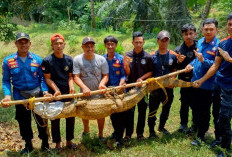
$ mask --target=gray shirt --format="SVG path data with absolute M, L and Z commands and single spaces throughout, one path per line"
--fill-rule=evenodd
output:
M 102 74 L 108 74 L 109 72 L 108 64 L 105 58 L 104 57 L 97 54 L 93 54 L 96 56 L 91 60 L 87 60 L 84 58 L 84 54 L 80 54 L 82 55 L 77 55 L 73 60 L 73 74 L 79 74 L 80 76 L 80 78 L 83 82 L 91 91 L 94 90 L 98 90 L 99 84 L 102 78 Z M 82 93 L 82 90 L 81 91 Z

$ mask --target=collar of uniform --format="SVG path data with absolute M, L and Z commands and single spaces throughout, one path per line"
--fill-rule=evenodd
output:
M 144 50 L 142 49 L 143 50 L 139 53 L 137 54 L 133 49 L 133 56 L 139 56 L 140 57 L 144 55 Z
M 196 48 L 197 45 L 197 41 L 195 39 L 193 44 L 193 46 L 192 44 L 189 48 L 185 43 L 184 41 L 182 44 L 183 46 L 188 49 L 191 49 L 194 48 L 192 49 Z
M 203 37 L 202 43 L 209 44 L 212 46 L 215 46 L 217 42 L 216 43 L 217 38 L 216 35 L 213 39 L 213 40 L 208 43 L 206 43 L 205 37 Z
M 118 56 L 118 55 L 115 51 L 115 54 L 113 58 L 111 59 L 113 60 L 117 60 Z M 108 59 L 108 54 L 106 54 L 104 55 L 105 59 Z
M 32 59 L 33 58 L 30 52 L 28 50 L 28 54 L 27 57 Z M 17 59 L 18 57 L 18 50 L 15 54 L 14 58 Z

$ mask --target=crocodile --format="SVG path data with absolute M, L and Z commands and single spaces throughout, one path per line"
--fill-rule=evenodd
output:
M 80 98 L 71 102 L 59 103 L 49 103 L 37 102 L 34 108 L 34 112 L 41 116 L 43 118 L 49 119 L 53 119 L 73 117 L 79 117 L 83 119 L 88 119 L 90 120 L 103 118 L 108 116 L 112 114 L 112 113 L 121 112 L 125 111 L 133 107 L 148 93 L 161 87 L 165 93 L 165 87 L 188 87 L 192 86 L 192 83 L 173 78 L 166 78 L 158 80 L 158 81 L 153 78 L 148 79 L 146 84 L 144 84 L 140 87 L 135 87 L 127 92 L 122 92 L 122 90 L 117 90 L 108 92 L 101 98 L 92 98 L 88 99 L 84 98 Z

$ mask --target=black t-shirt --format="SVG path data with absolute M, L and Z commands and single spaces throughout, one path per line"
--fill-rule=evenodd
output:
M 127 52 L 126 55 L 127 56 L 131 58 L 130 65 L 130 75 L 128 77 L 127 83 L 131 83 L 136 82 L 138 78 L 139 78 L 145 74 L 149 72 L 152 72 L 153 64 L 152 58 L 151 55 L 143 50 L 138 54 L 137 54 L 133 51 Z
M 47 74 L 51 74 L 51 79 L 56 85 L 60 90 L 62 94 L 68 94 L 69 92 L 69 86 L 68 82 L 69 78 L 69 73 L 72 73 L 73 69 L 73 61 L 72 57 L 64 54 L 63 57 L 64 58 L 58 58 L 53 54 L 50 55 L 43 59 L 42 66 L 43 73 Z M 52 90 L 49 86 L 49 91 L 50 93 L 54 93 L 53 88 Z
M 177 67 L 178 70 L 184 69 L 191 61 L 195 59 L 195 55 L 193 51 L 197 49 L 197 41 L 194 41 L 194 43 L 191 47 L 187 47 L 184 41 L 181 45 L 180 44 L 177 48 L 176 46 L 175 52 L 177 53 L 181 53 L 181 54 L 186 56 L 185 60 L 181 63 L 178 62 Z M 182 73 L 178 75 L 179 79 L 181 79 L 185 81 L 191 81 L 192 75 L 193 77 L 192 71 L 188 73 Z

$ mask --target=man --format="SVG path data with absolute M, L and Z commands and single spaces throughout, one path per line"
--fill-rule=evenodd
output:
M 52 93 L 54 97 L 55 97 L 62 94 L 71 94 L 75 93 L 73 82 L 72 72 L 73 66 L 73 62 L 72 57 L 69 56 L 64 54 L 63 51 L 65 47 L 65 41 L 64 37 L 60 34 L 56 33 L 51 36 L 51 45 L 53 50 L 53 54 L 50 55 L 45 58 L 44 59 L 42 63 L 42 68 L 46 82 L 49 88 L 49 93 Z M 75 149 L 76 145 L 71 141 L 74 137 L 74 130 L 75 118 L 73 117 L 69 117 L 71 118 L 66 118 L 66 144 L 68 148 L 72 148 Z M 60 123 L 60 119 L 54 119 L 56 120 L 51 120 L 51 128 L 53 141 L 57 145 L 55 146 L 57 150 L 61 149 Z M 71 101 L 69 99 L 67 100 L 64 99 L 63 102 L 67 101 Z
M 140 82 L 145 80 L 150 77 L 151 77 L 152 73 L 152 69 L 153 65 L 152 60 L 152 56 L 143 50 L 143 46 L 145 42 L 143 36 L 144 35 L 140 32 L 134 32 L 133 35 L 133 39 L 132 43 L 134 47 L 134 50 L 127 53 L 126 52 L 126 56 L 124 59 L 124 68 L 126 73 L 128 77 L 127 83 Z M 145 122 L 146 116 L 147 102 L 146 104 L 144 97 L 138 104 L 138 118 L 137 127 L 136 131 L 138 140 L 143 140 L 144 138 L 143 134 L 144 132 Z M 127 116 L 126 121 L 126 135 L 125 140 L 129 140 L 131 137 L 133 133 L 134 123 L 134 113 L 135 107 L 125 112 Z
M 150 135 L 149 138 L 155 138 L 156 134 L 154 130 L 156 118 L 156 114 L 159 106 L 161 102 L 163 103 L 162 112 L 160 116 L 160 121 L 158 129 L 159 131 L 164 133 L 165 134 L 170 134 L 168 130 L 165 129 L 165 125 L 168 118 L 171 105 L 173 101 L 173 88 L 171 87 L 169 88 L 165 88 L 166 92 L 166 93 L 161 89 L 154 90 L 150 95 L 149 104 L 149 112 L 148 123 Z M 177 62 L 176 56 L 173 54 L 174 52 L 170 50 L 168 50 L 168 45 L 170 40 L 170 36 L 168 31 L 163 30 L 158 34 L 157 38 L 157 42 L 159 47 L 157 51 L 152 55 L 153 61 L 153 77 L 158 77 L 163 75 L 168 74 L 176 70 L 176 66 Z M 166 103 L 164 103 L 166 99 L 168 99 Z
M 227 30 L 230 35 L 230 36 L 220 41 L 218 47 L 222 49 L 222 51 L 219 50 L 215 59 L 215 63 L 214 63 L 203 77 L 198 80 L 195 81 L 194 84 L 197 87 L 201 87 L 204 82 L 213 76 L 218 71 L 216 75 L 216 79 L 215 80 L 220 89 L 221 105 L 219 115 L 219 120 L 218 120 L 220 131 L 222 138 L 221 147 L 226 149 L 229 153 L 230 149 L 231 141 L 231 127 L 232 105 L 232 73 L 232 22 L 232 13 L 230 13 L 227 18 Z M 219 157 L 223 157 L 224 156 L 223 152 L 220 152 Z
M 74 79 L 75 83 L 79 86 L 84 95 L 85 96 L 89 98 L 94 98 L 101 97 L 101 95 L 93 95 L 90 97 L 90 92 L 94 90 L 102 89 L 106 89 L 106 85 L 110 76 L 108 76 L 109 70 L 107 62 L 104 57 L 97 54 L 95 54 L 95 43 L 94 39 L 90 37 L 87 37 L 83 39 L 82 46 L 84 53 L 75 57 L 73 63 L 73 69 Z M 104 140 L 103 136 L 103 132 L 105 119 L 103 118 L 101 119 L 97 119 L 98 124 L 99 134 L 98 135 L 100 140 Z M 82 119 L 84 126 L 84 130 L 83 135 L 87 135 L 89 132 L 89 120 L 85 119 Z
M 125 85 L 126 76 L 125 73 L 123 65 L 123 56 L 115 52 L 117 45 L 118 41 L 115 37 L 111 36 L 109 36 L 104 39 L 104 43 L 107 50 L 107 54 L 104 55 L 108 63 L 109 67 L 109 80 L 107 84 L 107 86 L 120 86 Z M 112 137 L 116 139 L 116 145 L 119 146 L 121 145 L 124 129 L 124 112 L 120 113 L 115 113 L 110 116 L 114 130 Z
M 175 51 L 178 55 L 177 56 L 178 61 L 177 65 L 177 69 L 179 70 L 184 69 L 194 58 L 195 60 L 195 55 L 193 51 L 197 49 L 197 42 L 195 41 L 196 33 L 196 28 L 194 25 L 190 24 L 185 24 L 181 29 L 182 35 L 184 42 L 175 49 Z M 192 88 L 190 87 L 188 88 L 181 88 L 180 91 L 180 95 L 181 95 L 180 99 L 181 103 L 180 114 L 180 123 L 181 125 L 179 129 L 177 130 L 180 132 L 188 133 L 189 132 L 188 125 L 188 119 L 189 109 L 191 101 L 191 92 Z M 192 72 L 188 72 L 190 73 L 185 73 L 179 74 L 178 78 L 185 81 L 190 82 L 192 77 Z
M 0 102 L 4 103 L 2 107 L 9 107 L 8 101 L 11 101 L 11 82 L 13 86 L 13 98 L 16 100 L 28 99 L 28 98 L 36 96 L 37 97 L 44 95 L 45 96 L 51 96 L 47 93 L 48 89 L 45 81 L 43 75 L 41 67 L 42 59 L 38 56 L 33 53 L 29 52 L 31 44 L 29 35 L 26 33 L 17 33 L 15 44 L 17 48 L 17 52 L 13 54 L 6 57 L 3 62 L 2 69 L 3 74 L 2 82 L 2 86 L 5 98 Z M 20 152 L 21 154 L 30 153 L 33 149 L 32 141 L 33 135 L 31 124 L 31 112 L 34 112 L 28 109 L 23 104 L 15 106 L 16 110 L 16 114 L 15 118 L 18 122 L 20 131 L 20 134 L 25 142 L 25 148 Z M 39 137 L 42 141 L 41 149 L 43 150 L 49 149 L 48 136 L 46 132 L 47 126 L 43 127 L 45 125 L 46 125 L 41 117 L 34 113 L 33 114 L 36 121 L 39 134 Z
M 219 39 L 217 39 L 216 34 L 218 30 L 218 22 L 214 19 L 207 19 L 203 21 L 203 25 L 202 30 L 204 37 L 199 40 L 197 46 L 198 50 L 199 51 L 194 53 L 196 57 L 190 64 L 186 66 L 186 68 L 189 72 L 191 67 L 194 67 L 193 72 L 192 82 L 201 78 L 208 70 L 213 63 L 216 55 L 217 48 L 219 41 Z M 209 127 L 210 115 L 210 109 L 212 101 L 212 95 L 214 88 L 214 77 L 211 78 L 204 83 L 203 83 L 200 88 L 193 88 L 192 91 L 192 106 L 193 122 L 195 123 L 197 132 L 197 137 L 202 141 L 204 141 L 204 137 Z M 200 141 L 196 139 L 191 142 L 192 145 L 200 145 Z

